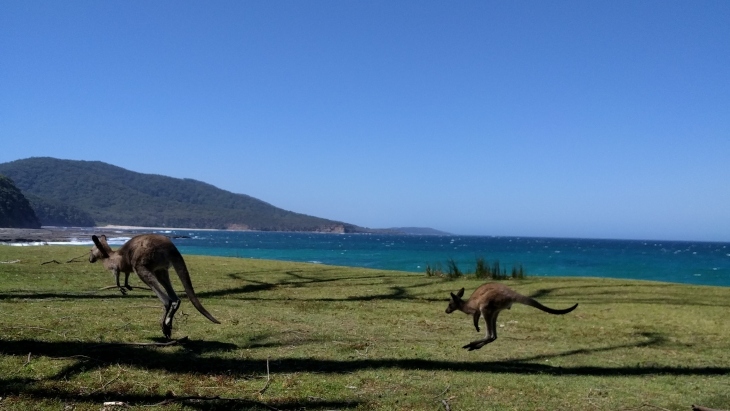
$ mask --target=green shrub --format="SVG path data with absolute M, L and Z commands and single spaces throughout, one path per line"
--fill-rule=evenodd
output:
M 463 275 L 456 262 L 453 258 L 449 258 L 447 262 L 448 271 L 447 276 L 449 278 L 454 279 L 462 277 Z
M 478 257 L 476 261 L 475 276 L 481 279 L 487 279 L 491 278 L 491 272 L 487 262 L 483 257 Z
M 427 264 L 426 269 L 426 275 L 429 277 L 443 277 L 444 273 L 442 267 L 440 263 L 437 263 L 435 267 L 436 268 L 432 268 L 430 264 Z
M 522 264 L 513 265 L 510 274 L 508 275 L 506 267 L 501 266 L 499 261 L 495 260 L 491 265 L 482 257 L 477 257 L 474 274 L 476 278 L 491 280 L 522 279 L 526 277 Z M 429 263 L 426 267 L 426 276 L 431 277 L 437 276 L 452 279 L 456 279 L 470 273 L 465 273 L 460 270 L 456 261 L 452 258 L 446 261 L 447 267 L 446 273 L 441 267 L 440 263 L 437 264 L 436 268 L 432 268 Z

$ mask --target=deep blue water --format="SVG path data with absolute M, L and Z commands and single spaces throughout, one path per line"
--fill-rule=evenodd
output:
M 636 279 L 695 284 L 730 286 L 730 243 L 536 238 L 467 236 L 408 236 L 348 234 L 284 233 L 179 230 L 162 232 L 170 236 L 187 236 L 191 238 L 173 238 L 183 254 L 192 254 L 267 259 L 396 270 L 424 273 L 428 264 L 433 268 L 440 264 L 445 270 L 447 260 L 453 259 L 462 271 L 473 271 L 478 257 L 491 262 L 497 261 L 510 272 L 512 266 L 521 264 L 528 276 L 580 276 Z

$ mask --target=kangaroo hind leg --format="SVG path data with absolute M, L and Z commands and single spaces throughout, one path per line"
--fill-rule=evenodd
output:
M 155 275 L 159 282 L 165 290 L 168 297 L 168 302 L 165 306 L 165 311 L 161 323 L 163 333 L 169 340 L 171 337 L 173 319 L 180 306 L 181 302 L 174 290 L 170 281 L 168 269 L 160 269 L 155 271 Z
M 179 306 L 179 299 L 173 290 L 170 296 L 170 290 L 172 290 L 167 272 L 166 270 L 159 270 L 154 272 L 145 267 L 137 267 L 135 270 L 140 278 L 156 295 L 163 305 L 163 312 L 160 322 L 163 334 L 166 338 L 171 339 L 172 323 L 172 319 Z M 177 300 L 176 304 L 172 303 Z
M 473 341 L 465 345 L 461 348 L 467 349 L 470 351 L 480 349 L 484 346 L 492 342 L 497 339 L 496 324 L 497 316 L 498 318 L 499 311 L 495 311 L 483 310 L 482 314 L 485 320 L 486 325 L 487 329 L 485 336 L 485 338 L 478 340 Z

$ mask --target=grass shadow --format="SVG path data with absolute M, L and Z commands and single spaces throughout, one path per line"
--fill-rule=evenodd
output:
M 249 279 L 241 279 L 237 277 L 242 273 L 231 273 L 226 275 L 241 281 L 246 281 L 254 284 L 248 284 L 238 287 L 195 293 L 199 298 L 216 297 L 223 297 L 255 293 L 261 291 L 267 291 L 281 287 L 305 287 L 309 285 L 341 282 L 346 283 L 354 281 L 385 279 L 391 279 L 395 277 L 390 274 L 367 275 L 358 277 L 354 277 L 347 275 L 340 277 L 316 277 L 306 276 L 302 274 L 304 272 L 291 271 L 287 271 L 286 274 L 293 279 L 285 279 L 273 282 L 266 282 Z M 302 300 L 333 301 L 360 301 L 383 300 L 417 298 L 409 297 L 407 289 L 426 286 L 431 284 L 418 284 L 408 287 L 391 287 L 392 292 L 387 294 L 381 294 L 365 296 L 358 296 L 335 298 L 320 298 L 312 299 L 302 298 Z M 286 297 L 281 299 L 288 301 L 297 300 L 297 298 Z M 246 300 L 258 300 L 259 298 L 250 298 L 238 298 Z M 277 299 L 275 298 L 260 298 L 268 301 Z M 326 271 L 336 271 L 334 268 Z M 364 285 L 360 283 L 357 285 Z
M 168 404 L 179 403 L 184 404 L 185 408 L 189 408 L 204 411 L 231 410 L 299 410 L 303 409 L 312 410 L 350 409 L 359 407 L 362 403 L 354 399 L 349 401 L 345 400 L 333 401 L 312 397 L 300 400 L 278 401 L 273 405 L 262 401 L 244 398 L 220 397 L 211 396 L 205 399 L 197 398 L 184 399 L 185 397 L 177 398 L 167 395 L 120 393 L 116 392 L 112 393 L 102 391 L 85 394 L 81 394 L 57 389 L 36 387 L 33 380 L 0 379 L 0 395 L 4 398 L 11 396 L 28 396 L 36 399 L 59 400 L 70 406 L 81 403 L 96 406 L 110 400 L 124 403 L 130 406 L 151 407 L 156 405 L 161 407 Z
M 611 303 L 654 304 L 680 306 L 699 306 L 730 307 L 730 301 L 718 297 L 713 300 L 699 293 L 694 297 L 681 299 L 671 295 L 670 291 L 674 284 L 659 284 L 643 283 L 639 284 L 617 283 L 619 284 L 587 286 L 585 285 L 545 288 L 539 289 L 527 295 L 533 299 L 547 298 L 576 299 L 585 302 L 604 303 L 609 299 Z M 615 292 L 614 287 L 628 287 L 632 288 L 631 297 L 623 297 Z M 629 295 L 625 291 L 622 295 Z
M 567 367 L 544 364 L 545 359 L 631 348 L 658 346 L 666 343 L 666 338 L 658 333 L 641 333 L 643 340 L 632 343 L 586 349 L 572 350 L 522 358 L 497 361 L 446 361 L 417 358 L 396 358 L 337 360 L 306 358 L 284 358 L 271 360 L 271 372 L 282 373 L 311 372 L 330 373 L 349 373 L 369 369 L 385 369 L 477 372 L 515 374 L 544 374 L 556 376 L 642 376 L 646 375 L 705 376 L 730 374 L 730 367 L 678 367 L 658 365 L 642 366 L 583 366 Z M 24 340 L 0 340 L 0 353 L 7 355 L 24 356 L 31 352 L 35 356 L 70 359 L 76 361 L 62 370 L 51 379 L 61 379 L 96 368 L 100 368 L 121 363 L 129 366 L 152 370 L 161 370 L 172 373 L 225 374 L 242 377 L 263 373 L 266 368 L 264 359 L 236 359 L 205 356 L 201 358 L 201 353 L 226 352 L 236 345 L 209 341 L 190 341 L 182 345 L 185 349 L 180 350 L 123 345 L 116 343 L 76 342 L 47 342 L 28 339 Z

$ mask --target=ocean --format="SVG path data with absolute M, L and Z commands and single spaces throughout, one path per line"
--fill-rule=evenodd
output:
M 526 276 L 561 276 L 622 278 L 717 286 L 730 286 L 730 243 L 542 238 L 472 236 L 434 236 L 300 233 L 180 230 L 156 231 L 170 236 L 183 254 L 187 254 L 266 259 L 425 273 L 426 267 L 446 269 L 448 260 L 453 260 L 462 272 L 473 272 L 478 258 L 482 258 L 491 264 L 496 261 L 509 273 L 512 267 L 522 265 Z M 121 244 L 130 237 L 121 231 L 108 236 L 111 244 Z

